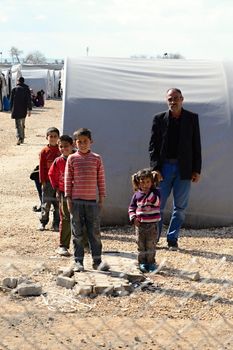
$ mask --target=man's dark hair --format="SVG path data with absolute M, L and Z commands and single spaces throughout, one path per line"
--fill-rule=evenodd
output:
M 180 89 L 176 88 L 170 88 L 167 90 L 167 94 L 170 90 L 173 90 L 181 94 L 182 96 L 182 93 Z
M 18 80 L 20 83 L 24 83 L 25 80 L 24 77 L 21 76 Z
M 77 140 L 79 136 L 87 136 L 91 141 L 92 139 L 91 132 L 92 131 L 86 128 L 81 128 L 79 129 L 78 130 L 74 132 L 73 137 L 75 141 Z
M 73 141 L 72 137 L 71 137 L 68 135 L 62 135 L 63 136 L 60 136 L 59 140 L 60 142 L 64 141 L 62 142 L 67 142 L 72 145 L 73 145 Z
M 47 136 L 51 133 L 53 132 L 57 133 L 58 137 L 60 135 L 59 130 L 55 127 L 52 127 L 48 128 L 46 132 L 46 136 Z

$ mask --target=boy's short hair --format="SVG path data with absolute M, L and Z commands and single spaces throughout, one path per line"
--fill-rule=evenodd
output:
M 58 136 L 60 136 L 60 134 L 59 130 L 55 127 L 49 127 L 46 132 L 46 136 L 48 136 L 53 132 L 57 133 Z
M 62 142 L 67 142 L 72 145 L 73 145 L 73 141 L 72 137 L 71 137 L 68 135 L 63 135 L 59 137 L 59 141 L 61 142 L 64 141 Z
M 79 136 L 86 136 L 91 140 L 92 140 L 91 131 L 90 129 L 85 128 L 82 128 L 78 129 L 78 130 L 74 132 L 73 137 L 75 141 L 77 140 Z

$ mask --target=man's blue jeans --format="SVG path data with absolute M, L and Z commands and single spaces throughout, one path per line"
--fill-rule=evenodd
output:
M 180 227 L 184 221 L 185 217 L 185 211 L 188 205 L 189 196 L 191 187 L 191 180 L 181 180 L 180 176 L 178 163 L 173 163 L 165 162 L 163 166 L 162 171 L 163 180 L 160 184 L 161 202 L 161 220 L 158 225 L 159 231 L 159 239 L 162 231 L 163 217 L 163 213 L 166 203 L 171 191 L 173 191 L 173 210 L 168 229 L 167 234 L 167 241 L 172 244 L 174 244 L 178 241 Z
M 98 204 L 94 201 L 77 200 L 73 200 L 72 205 L 71 222 L 72 236 L 73 234 L 74 255 L 75 261 L 83 264 L 84 254 L 84 242 L 85 234 L 83 230 L 84 226 L 86 226 L 87 233 L 88 239 L 91 249 L 93 263 L 98 265 L 101 263 L 102 245 L 101 241 L 100 228 L 99 209 Z

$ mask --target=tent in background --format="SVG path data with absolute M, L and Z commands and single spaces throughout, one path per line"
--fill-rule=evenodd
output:
M 21 64 L 16 64 L 18 65 L 13 65 L 11 68 L 11 88 L 12 90 L 15 86 L 16 87 L 18 79 L 22 76 L 21 70 L 22 68 Z
M 93 151 L 102 155 L 105 164 L 107 185 L 107 197 L 102 217 L 103 224 L 124 224 L 128 222 L 127 208 L 132 195 L 131 176 L 134 172 L 149 165 L 148 147 L 153 117 L 157 113 L 167 109 L 165 101 L 165 95 L 168 88 L 177 87 L 182 90 L 184 97 L 184 108 L 188 109 L 199 114 L 203 154 L 203 169 L 200 183 L 192 185 L 190 203 L 186 217 L 186 224 L 196 227 L 206 227 L 228 225 L 233 224 L 233 188 L 232 184 L 233 172 L 232 158 L 233 150 L 233 128 L 232 124 L 233 110 L 233 62 L 224 62 L 201 60 L 178 60 L 163 59 L 153 60 L 98 58 L 88 57 L 84 58 L 67 58 L 65 66 L 62 127 L 63 133 L 72 135 L 73 131 L 81 127 L 91 128 L 93 135 Z
M 45 98 L 47 99 L 51 97 L 52 93 L 52 85 L 51 80 L 50 73 L 48 69 L 22 69 L 22 75 L 25 79 L 25 83 L 32 89 L 35 94 L 42 89 L 45 93 Z
M 11 86 L 12 82 L 11 69 L 9 68 L 5 68 L 7 69 L 3 69 L 2 72 L 3 73 L 5 77 L 6 85 L 4 94 L 9 98 L 11 93 Z
M 55 92 L 55 71 L 52 69 L 49 70 L 50 75 L 51 87 L 51 93 L 50 98 L 54 98 Z
M 54 72 L 55 76 L 54 83 L 54 91 L 55 91 L 54 95 L 56 98 L 61 97 L 61 90 L 60 92 L 61 86 L 61 70 L 57 70 L 55 71 Z

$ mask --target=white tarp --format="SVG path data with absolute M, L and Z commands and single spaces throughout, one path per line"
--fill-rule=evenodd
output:
M 18 65 L 13 65 L 11 68 L 11 88 L 12 90 L 15 86 L 16 87 L 18 79 L 20 78 L 22 74 L 21 71 L 21 64 L 16 64 Z
M 50 97 L 53 98 L 54 98 L 55 92 L 55 71 L 52 69 L 49 70 L 50 75 L 51 87 L 51 92 Z
M 26 84 L 32 89 L 35 94 L 42 89 L 45 93 L 45 97 L 46 99 L 51 97 L 52 91 L 51 80 L 50 73 L 48 69 L 22 69 L 22 72 L 21 70 L 22 75 L 25 79 L 25 84 Z
M 12 77 L 11 76 L 11 70 L 10 68 L 6 68 L 8 69 L 2 70 L 3 75 L 4 73 L 5 81 L 5 85 L 6 83 L 4 90 L 3 95 L 9 97 L 11 92 Z
M 131 174 L 141 168 L 149 166 L 149 160 L 148 147 L 153 117 L 157 113 L 167 109 L 165 101 L 165 95 L 168 88 L 177 87 L 182 90 L 184 97 L 184 108 L 191 110 L 199 114 L 203 155 L 203 169 L 200 183 L 192 185 L 190 202 L 186 217 L 186 223 L 195 227 L 202 227 L 228 225 L 233 223 L 233 167 L 232 163 L 233 145 L 233 130 L 232 126 L 233 108 L 233 62 L 224 62 L 201 60 L 172 60 L 166 59 L 152 60 L 97 58 L 68 58 L 65 65 L 62 131 L 72 135 L 73 131 L 81 127 L 86 127 L 92 130 L 94 142 L 92 150 L 102 155 L 105 164 L 107 184 L 107 197 L 103 214 L 103 224 L 122 224 L 128 222 L 127 209 L 132 194 L 131 179 Z

